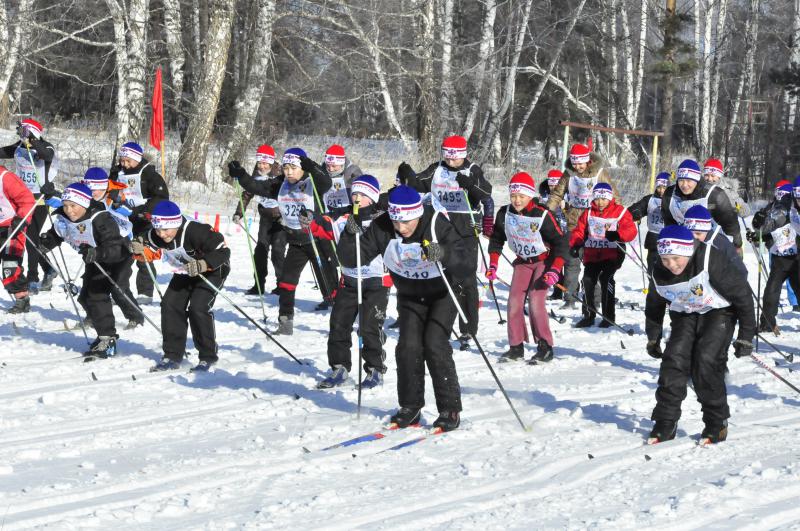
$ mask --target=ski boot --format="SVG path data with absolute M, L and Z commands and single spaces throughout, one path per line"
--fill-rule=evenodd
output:
M 51 291 L 54 279 L 59 275 L 55 269 L 51 269 L 50 271 L 45 273 L 42 281 L 38 286 L 38 291 Z
M 293 335 L 293 320 L 291 316 L 279 316 L 279 322 L 277 330 L 273 333 L 277 335 Z
M 90 346 L 89 350 L 83 353 L 85 363 L 99 359 L 106 359 L 116 355 L 116 337 L 112 336 L 98 336 Z
M 368 368 L 366 377 L 364 379 L 361 384 L 361 389 L 372 389 L 378 386 L 383 384 L 383 375 L 379 369 L 373 368 Z
M 280 288 L 276 286 L 270 293 L 274 295 L 279 295 L 280 293 Z
M 524 346 L 522 343 L 518 345 L 514 345 L 510 346 L 509 350 L 502 354 L 499 360 L 501 362 L 506 362 L 522 360 L 524 359 Z
M 598 326 L 600 328 L 609 328 L 613 327 L 613 326 L 612 322 L 606 319 L 603 319 Z
M 721 422 L 715 420 L 712 424 L 707 422 L 701 434 L 699 443 L 702 445 L 715 444 L 726 440 L 728 432 L 727 419 Z
M 149 372 L 153 373 L 174 370 L 179 369 L 181 365 L 180 362 L 164 357 L 154 366 L 150 368 Z
M 214 364 L 215 363 L 205 360 L 200 360 L 198 364 L 190 369 L 190 373 L 202 373 L 209 372 Z
M 328 300 L 326 299 L 325 299 L 317 305 L 314 309 L 314 311 L 326 311 L 330 308 L 330 304 Z
M 675 438 L 677 431 L 677 422 L 670 420 L 657 420 L 647 440 L 647 444 L 655 444 L 671 440 Z
M 572 310 L 576 309 L 576 305 L 575 301 L 571 300 L 567 300 L 560 308 L 560 309 L 565 310 Z
M 333 367 L 332 373 L 317 384 L 317 389 L 329 389 L 342 386 L 348 381 L 349 377 L 348 370 L 343 366 L 337 365 Z
M 433 426 L 434 429 L 444 432 L 452 431 L 458 428 L 460 424 L 460 414 L 456 411 L 449 412 L 445 411 L 440 412 L 439 417 L 434 421 Z
M 38 295 L 40 290 L 39 289 L 40 283 L 37 281 L 29 281 L 28 288 L 28 292 L 29 296 Z
M 387 328 L 391 329 L 395 329 L 399 328 L 399 319 L 396 320 L 388 325 L 387 324 Z
M 252 296 L 260 296 L 262 293 L 258 286 L 254 285 L 245 292 L 245 295 Z
M 421 409 L 413 408 L 401 407 L 395 414 L 391 416 L 390 421 L 391 424 L 395 424 L 399 428 L 406 428 L 411 425 L 419 423 L 421 416 Z
M 531 364 L 536 364 L 540 362 L 546 363 L 552 361 L 553 357 L 553 351 L 552 346 L 549 345 L 546 340 L 540 339 L 537 344 L 537 352 L 534 356 L 529 362 Z
M 18 314 L 25 313 L 29 312 L 31 307 L 29 295 L 24 297 L 15 299 L 14 305 L 10 308 L 5 311 L 10 314 Z
M 462 334 L 458 336 L 459 346 L 459 350 L 464 351 L 468 350 L 469 349 L 469 345 L 470 337 L 468 334 Z
M 582 319 L 577 322 L 574 326 L 576 328 L 587 328 L 593 326 L 595 321 L 595 317 L 591 316 L 584 316 Z

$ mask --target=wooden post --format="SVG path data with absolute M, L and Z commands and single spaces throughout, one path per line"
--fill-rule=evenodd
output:
M 653 145 L 651 159 L 650 192 L 654 194 L 655 184 L 655 180 L 657 168 L 658 146 L 659 140 L 659 136 L 653 136 Z
M 561 169 L 562 173 L 565 170 L 569 151 L 568 147 L 569 135 L 570 126 L 566 124 L 564 131 L 562 147 L 562 164 Z

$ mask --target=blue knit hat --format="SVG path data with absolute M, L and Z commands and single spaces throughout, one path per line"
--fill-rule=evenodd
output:
M 91 167 L 86 172 L 83 179 L 83 183 L 91 190 L 106 190 L 108 187 L 109 178 L 105 170 L 98 167 Z
M 178 205 L 173 202 L 165 200 L 158 203 L 152 211 L 151 222 L 154 229 L 164 229 L 177 228 L 181 226 L 183 222 L 183 219 L 181 211 Z
M 664 187 L 668 187 L 670 182 L 671 176 L 669 172 L 661 172 L 656 176 L 655 181 L 655 187 L 663 186 Z
M 374 176 L 368 174 L 364 174 L 352 180 L 351 193 L 360 193 L 370 198 L 374 202 L 378 201 L 380 193 L 380 185 L 378 181 Z
M 394 221 L 409 221 L 421 217 L 424 211 L 420 194 L 413 188 L 404 185 L 400 185 L 393 189 L 389 196 L 389 206 L 388 211 L 390 218 Z
M 686 159 L 679 165 L 676 176 L 676 180 L 685 179 L 691 180 L 697 182 L 699 182 L 701 178 L 701 171 L 697 162 L 691 159 Z
M 687 210 L 684 216 L 683 226 L 692 231 L 710 232 L 712 228 L 712 218 L 711 214 L 707 208 L 701 205 L 694 205 Z
M 792 193 L 795 198 L 800 198 L 800 176 L 799 176 L 797 177 L 796 177 L 793 184 Z
M 595 184 L 592 191 L 594 199 L 602 199 L 613 200 L 613 190 L 610 184 L 604 182 L 600 182 Z
M 71 201 L 85 208 L 88 208 L 92 199 L 92 192 L 84 183 L 73 183 L 66 187 L 61 197 L 62 201 Z
M 686 227 L 679 225 L 670 225 L 665 227 L 660 231 L 657 243 L 657 248 L 659 255 L 663 255 L 692 256 L 694 251 L 694 239 L 691 231 Z
M 298 147 L 293 147 L 285 151 L 282 160 L 282 165 L 290 164 L 299 167 L 301 166 L 301 158 L 307 157 L 306 152 L 302 149 Z
M 124 157 L 129 158 L 139 163 L 142 160 L 144 152 L 143 148 L 138 144 L 134 142 L 128 142 L 123 144 L 118 153 L 119 157 Z

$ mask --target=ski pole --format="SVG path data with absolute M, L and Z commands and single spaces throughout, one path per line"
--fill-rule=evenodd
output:
M 247 231 L 241 223 L 241 221 L 236 221 L 235 224 L 240 227 L 243 231 L 249 238 L 252 242 L 257 244 L 258 243 L 256 239 Z
M 472 332 L 467 332 L 473 340 L 499 388 L 517 420 L 524 431 L 530 431 L 530 428 L 525 425 L 516 409 L 511 401 L 509 396 L 492 366 L 477 338 Z M 461 319 L 467 323 L 466 317 L 445 275 L 441 262 L 437 261 L 436 264 L 442 279 Z M 429 245 L 429 242 L 424 241 L 423 245 Z
M 800 389 L 791 383 L 771 368 L 762 360 L 751 352 L 750 356 L 753 361 L 762 368 L 766 370 L 776 378 L 787 385 L 793 390 L 798 393 L 800 393 Z
M 243 316 L 247 319 L 271 340 L 282 350 L 300 365 L 305 365 L 289 351 L 279 342 L 275 339 L 273 335 L 271 334 L 243 310 L 223 292 L 212 283 L 201 273 L 197 278 L 199 278 L 208 285 L 208 287 L 218 295 L 222 297 L 227 301 Z
M 358 352 L 359 356 L 358 369 L 358 385 L 357 408 L 357 419 L 360 419 L 362 395 L 362 370 L 363 348 L 363 310 L 362 285 L 360 231 L 357 231 L 355 236 L 356 248 L 357 287 L 358 325 Z M 354 201 L 353 212 L 354 219 L 358 222 L 359 201 Z
M 238 193 L 240 209 L 243 217 L 246 221 L 246 227 L 244 231 L 248 237 L 247 239 L 248 249 L 253 269 L 253 273 L 255 284 L 259 297 L 260 306 L 262 311 L 262 316 L 265 322 L 267 321 L 263 298 L 263 290 L 259 278 L 252 245 L 251 241 L 252 237 L 250 233 L 251 224 L 246 215 L 246 210 L 244 204 L 241 185 L 239 184 L 238 179 L 234 179 L 237 192 Z
M 18 224 L 12 231 L 0 247 L 0 254 L 2 254 L 6 247 L 11 241 L 14 237 L 27 222 L 28 218 L 32 215 L 36 207 L 43 203 L 43 194 L 34 204 Z
M 640 263 L 644 264 L 643 258 L 644 254 L 642 249 L 641 234 L 640 227 L 641 229 L 641 219 L 637 223 L 637 236 L 639 251 L 637 254 L 634 247 L 633 250 L 640 262 Z M 646 295 L 648 292 L 648 288 L 646 283 L 644 271 L 642 273 L 642 281 L 643 285 L 642 292 Z
M 313 235 L 310 228 L 307 230 L 318 267 L 320 279 L 318 279 L 323 291 L 323 299 L 330 298 L 332 291 L 329 291 L 327 284 L 326 276 L 323 270 L 322 261 Z M 309 211 L 303 206 L 300 213 L 304 215 Z
M 584 293 L 582 297 L 580 293 L 576 294 L 580 297 L 580 302 L 586 305 L 589 309 L 614 326 L 624 332 L 629 336 L 634 336 L 634 329 L 626 329 L 617 323 L 609 319 L 601 312 L 595 308 L 593 304 L 589 304 L 586 299 L 586 294 Z M 562 290 L 565 293 L 567 293 L 567 288 L 560 284 L 554 284 L 557 288 Z
M 310 170 L 308 173 L 310 181 L 312 185 L 312 189 L 316 202 L 321 213 L 327 213 L 327 204 L 322 203 L 319 196 L 315 183 L 312 172 Z M 339 269 L 341 269 L 341 263 L 338 256 L 336 246 L 334 240 L 329 240 Z
M 68 284 L 64 274 L 61 270 L 57 263 L 55 265 L 47 258 L 46 253 L 39 248 L 39 246 L 31 242 L 32 246 L 48 264 L 55 269 L 62 280 L 67 286 L 67 292 L 78 320 L 87 343 L 87 345 L 91 345 L 85 326 L 84 321 L 81 315 L 73 293 L 70 284 Z
M 128 296 L 99 263 L 100 262 L 93 262 L 93 263 L 112 285 L 128 303 L 138 310 L 145 320 L 157 330 L 163 337 L 163 333 L 160 327 L 155 324 L 135 302 L 131 300 Z
M 152 281 L 155 288 L 161 300 L 163 300 L 163 293 L 161 292 L 157 278 L 155 275 L 155 267 L 153 261 L 149 260 L 145 256 L 144 260 L 145 264 L 145 268 Z
M 762 264 L 762 260 L 760 257 L 760 247 L 757 252 L 757 256 L 759 257 L 758 269 L 759 273 L 757 285 L 757 295 L 756 299 L 759 303 L 761 299 Z M 760 319 L 761 317 L 761 303 L 757 304 L 756 323 L 758 327 L 761 323 Z M 759 334 L 756 334 L 755 350 L 758 351 L 759 341 Z M 761 229 L 759 229 L 759 248 L 761 244 L 762 234 Z
M 488 264 L 486 258 L 480 239 L 474 215 L 466 190 L 462 189 L 462 193 L 465 199 L 466 204 L 470 214 L 470 218 L 476 241 L 477 246 L 478 246 L 484 267 L 484 269 L 488 270 Z M 494 287 L 493 281 L 489 280 L 490 291 L 492 295 L 499 318 L 498 324 L 502 325 L 506 323 L 506 321 L 502 316 L 497 299 Z M 463 322 L 468 323 L 466 319 Z
M 779 354 L 788 362 L 791 363 L 793 362 L 793 353 L 786 354 L 783 352 L 773 344 L 758 333 L 755 335 L 760 338 L 764 342 Z

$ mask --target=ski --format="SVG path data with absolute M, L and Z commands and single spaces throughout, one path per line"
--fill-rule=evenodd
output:
M 339 442 L 335 444 L 321 449 L 320 451 L 327 451 L 356 445 L 382 439 L 388 436 L 388 435 L 401 429 L 397 424 L 391 424 L 380 430 L 365 434 Z M 413 424 L 407 427 L 410 428 L 420 428 L 421 424 Z M 307 453 L 311 452 L 305 448 L 304 449 Z
M 417 437 L 408 440 L 390 447 L 378 453 L 382 453 L 388 451 L 395 451 L 410 447 L 426 440 L 432 437 L 446 433 L 442 428 L 434 428 L 427 431 L 423 434 Z

